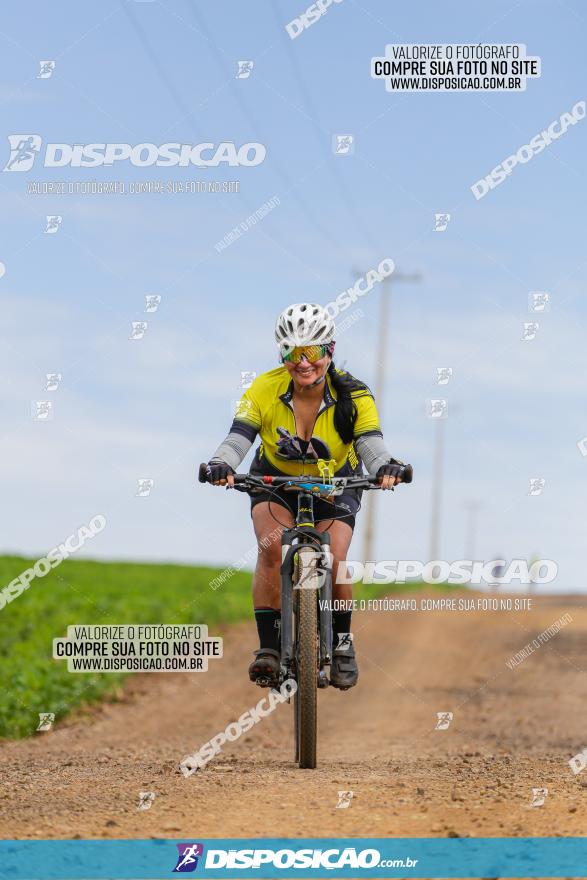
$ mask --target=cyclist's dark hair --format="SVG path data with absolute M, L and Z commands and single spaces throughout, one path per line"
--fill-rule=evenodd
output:
M 338 372 L 333 361 L 330 362 L 327 373 L 337 397 L 334 414 L 334 425 L 344 443 L 351 443 L 354 435 L 354 427 L 357 417 L 357 408 L 351 396 L 351 392 L 360 391 L 370 393 L 369 388 L 362 382 L 347 372 Z

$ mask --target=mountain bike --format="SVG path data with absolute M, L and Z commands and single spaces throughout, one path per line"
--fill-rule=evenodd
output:
M 302 769 L 315 769 L 317 758 L 317 691 L 330 685 L 326 669 L 330 666 L 332 655 L 332 560 L 328 530 L 321 532 L 316 529 L 314 518 L 314 498 L 322 498 L 335 504 L 335 498 L 348 489 L 374 490 L 380 488 L 376 477 L 360 475 L 344 477 L 325 476 L 321 479 L 313 476 L 290 477 L 286 476 L 260 476 L 248 474 L 234 474 L 235 489 L 249 494 L 280 487 L 298 493 L 298 508 L 294 526 L 283 530 L 281 537 L 282 557 L 281 574 L 281 651 L 279 685 L 290 679 L 298 684 L 294 696 L 294 720 L 295 760 Z M 411 483 L 413 473 L 411 465 L 403 465 L 400 482 Z M 200 464 L 199 482 L 208 482 L 206 464 Z M 270 682 L 257 681 L 262 686 L 270 686 Z

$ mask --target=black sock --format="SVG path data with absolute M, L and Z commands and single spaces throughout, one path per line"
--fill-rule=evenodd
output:
M 332 611 L 333 631 L 333 650 L 336 650 L 340 645 L 341 639 L 338 637 L 351 632 L 351 621 L 352 611 Z
M 255 609 L 255 616 L 259 639 L 261 649 L 271 649 L 279 651 L 280 645 L 281 611 L 266 607 L 259 607 Z

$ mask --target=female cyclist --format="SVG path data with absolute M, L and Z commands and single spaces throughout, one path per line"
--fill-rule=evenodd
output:
M 240 401 L 229 434 L 215 452 L 208 464 L 209 479 L 216 485 L 234 485 L 233 475 L 259 433 L 261 441 L 249 470 L 253 474 L 298 476 L 302 474 L 320 475 L 316 460 L 335 460 L 335 474 L 340 476 L 363 473 L 362 464 L 378 478 L 382 489 L 391 489 L 398 480 L 402 463 L 391 457 L 384 443 L 374 399 L 367 386 L 346 372 L 336 369 L 333 360 L 335 325 L 329 313 L 319 304 L 293 304 L 282 312 L 276 323 L 275 336 L 280 352 L 281 366 L 257 377 Z M 277 681 L 279 671 L 281 530 L 293 527 L 296 507 L 295 493 L 273 490 L 251 496 L 251 514 L 258 545 L 258 558 L 253 580 L 253 602 L 260 644 L 249 670 L 250 680 Z M 330 530 L 334 600 L 352 600 L 352 585 L 336 581 L 340 562 L 344 565 L 360 503 L 361 490 L 350 490 L 336 497 L 336 506 L 319 498 L 315 503 L 315 519 L 318 530 Z M 351 632 L 351 610 L 333 611 L 333 656 L 330 672 L 331 685 L 346 690 L 357 683 L 358 669 L 353 643 L 338 637 Z M 280 506 L 277 525 L 273 512 L 276 504 Z M 344 650 L 337 650 L 337 645 L 344 643 Z

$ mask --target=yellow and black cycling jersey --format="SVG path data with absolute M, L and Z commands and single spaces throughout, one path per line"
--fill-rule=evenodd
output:
M 261 441 L 251 466 L 251 473 L 298 475 L 305 474 L 319 476 L 318 465 L 307 459 L 303 461 L 290 460 L 283 457 L 278 443 L 280 439 L 279 429 L 284 429 L 294 438 L 296 434 L 295 413 L 292 405 L 293 383 L 285 367 L 280 366 L 257 377 L 243 395 L 236 410 L 231 432 L 242 435 L 252 443 L 258 433 Z M 337 397 L 327 372 L 324 384 L 324 397 L 316 418 L 310 443 L 319 453 L 319 457 L 336 460 L 335 473 L 342 476 L 361 472 L 361 464 L 355 448 L 355 440 L 366 435 L 382 436 L 377 409 L 372 395 L 368 388 L 351 391 L 351 397 L 357 409 L 353 440 L 350 444 L 343 441 L 334 424 L 334 412 Z M 344 375 L 343 371 L 336 370 L 339 374 Z

